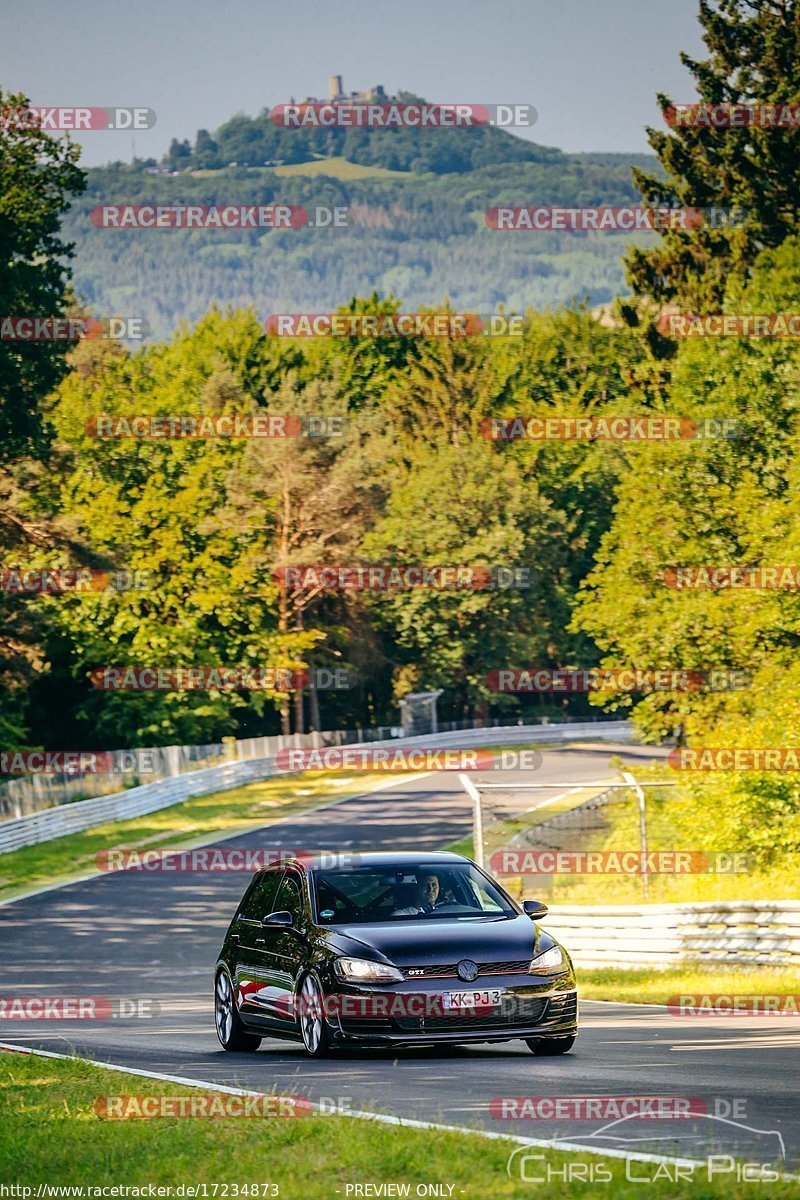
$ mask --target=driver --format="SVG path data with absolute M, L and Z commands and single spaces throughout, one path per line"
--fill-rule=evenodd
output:
M 423 914 L 432 912 L 435 908 L 441 892 L 441 886 L 438 876 L 433 873 L 421 875 L 416 884 L 416 892 L 410 905 L 393 911 L 392 916 L 403 916 Z

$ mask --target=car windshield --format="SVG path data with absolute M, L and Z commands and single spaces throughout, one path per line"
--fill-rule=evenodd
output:
M 471 919 L 483 917 L 509 917 L 518 915 L 498 888 L 469 863 L 421 863 L 415 864 L 368 865 L 313 872 L 317 922 L 323 925 L 407 921 L 423 919 Z

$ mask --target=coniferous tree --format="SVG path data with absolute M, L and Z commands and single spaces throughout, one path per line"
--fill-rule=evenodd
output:
M 692 230 L 667 230 L 652 249 L 633 248 L 627 257 L 628 280 L 636 293 L 698 311 L 718 309 L 731 274 L 746 277 L 759 251 L 779 245 L 797 229 L 800 188 L 800 144 L 796 127 L 685 125 L 675 122 L 672 98 L 660 93 L 657 97 L 671 131 L 648 129 L 649 141 L 664 170 L 664 176 L 634 168 L 634 181 L 648 203 L 742 210 L 743 221 L 735 216 L 731 227 L 705 225 Z M 701 0 L 699 13 L 709 57 L 699 61 L 684 53 L 680 57 L 694 78 L 700 104 L 797 105 L 800 101 L 800 5 L 790 0 Z
M 2 316 L 51 318 L 63 315 L 67 307 L 69 274 L 65 260 L 72 256 L 72 245 L 60 239 L 60 222 L 72 196 L 84 191 L 86 177 L 77 165 L 80 147 L 69 140 L 52 136 L 26 115 L 30 111 L 28 98 L 20 93 L 0 92 L 0 306 Z M 24 453 L 44 447 L 39 404 L 65 372 L 65 355 L 69 344 L 61 340 L 48 342 L 0 339 L 0 464 L 7 464 Z

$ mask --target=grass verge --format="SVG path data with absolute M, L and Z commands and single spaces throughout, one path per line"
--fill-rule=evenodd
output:
M 502 878 L 504 884 L 514 897 L 534 896 L 552 904 L 653 904 L 713 901 L 800 899 L 800 873 L 798 857 L 785 853 L 768 866 L 761 867 L 742 848 L 715 844 L 712 820 L 700 831 L 680 789 L 646 789 L 647 851 L 689 852 L 694 856 L 691 871 L 629 874 L 616 870 L 588 874 L 573 870 Z M 536 851 L 599 852 L 619 855 L 640 850 L 641 838 L 639 804 L 631 791 L 619 790 L 610 803 L 571 822 L 563 818 L 566 810 L 580 806 L 592 793 L 576 789 L 555 804 L 484 825 L 484 853 L 489 868 L 493 851 L 505 848 Z M 635 773 L 642 780 L 658 780 L 660 771 L 645 767 Z M 448 848 L 471 855 L 472 841 L 469 837 Z M 511 844 L 511 839 L 528 830 L 527 844 Z M 709 869 L 698 869 L 704 854 L 709 858 Z M 531 792 L 531 805 L 537 794 Z
M 701 996 L 712 994 L 759 996 L 792 996 L 798 993 L 798 974 L 794 969 L 740 968 L 702 964 L 687 964 L 680 967 L 659 970 L 651 968 L 636 969 L 604 968 L 593 969 L 583 968 L 578 971 L 579 993 L 585 999 L 623 1001 L 635 1003 L 666 1004 L 669 999 L 678 995 Z M 788 1019 L 775 1017 L 782 1030 L 781 1021 Z
M 96 868 L 96 856 L 101 851 L 123 848 L 128 849 L 187 848 L 205 841 L 223 838 L 297 815 L 341 797 L 361 794 L 387 781 L 386 773 L 364 773 L 355 778 L 339 772 L 314 772 L 277 776 L 242 788 L 199 796 L 161 810 L 125 821 L 108 822 L 84 831 L 0 855 L 0 899 L 6 899 L 36 887 L 61 882 L 93 872 Z
M 390 1126 L 339 1116 L 306 1116 L 298 1119 L 252 1118 L 183 1119 L 176 1117 L 129 1120 L 107 1119 L 97 1114 L 96 1101 L 109 1096 L 188 1095 L 194 1089 L 104 1070 L 85 1063 L 6 1053 L 0 1055 L 0 1179 L 34 1189 L 41 1185 L 97 1187 L 112 1185 L 146 1188 L 206 1184 L 208 1195 L 239 1197 L 279 1196 L 281 1200 L 333 1200 L 358 1195 L 352 1185 L 407 1184 L 412 1197 L 421 1183 L 446 1185 L 439 1195 L 498 1200 L 536 1196 L 543 1200 L 597 1195 L 598 1182 L 606 1188 L 604 1195 L 623 1198 L 641 1196 L 643 1186 L 652 1200 L 742 1200 L 753 1195 L 753 1183 L 736 1184 L 733 1172 L 709 1183 L 705 1166 L 690 1180 L 674 1181 L 674 1167 L 630 1163 L 636 1182 L 626 1180 L 626 1162 L 600 1156 L 536 1151 L 545 1156 L 527 1168 L 540 1176 L 559 1171 L 551 1183 L 531 1183 L 508 1177 L 506 1165 L 515 1145 L 468 1135 Z M 797 1195 L 796 1183 L 770 1183 L 768 1194 L 778 1200 Z M 563 1181 L 566 1163 L 573 1173 L 582 1165 L 584 1180 Z M 374 1188 L 359 1195 L 381 1195 Z M 596 1179 L 602 1166 L 609 1175 Z

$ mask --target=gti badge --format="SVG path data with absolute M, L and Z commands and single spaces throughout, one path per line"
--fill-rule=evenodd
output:
M 457 965 L 457 973 L 459 978 L 465 982 L 472 982 L 478 977 L 478 967 L 472 960 L 462 960 Z

